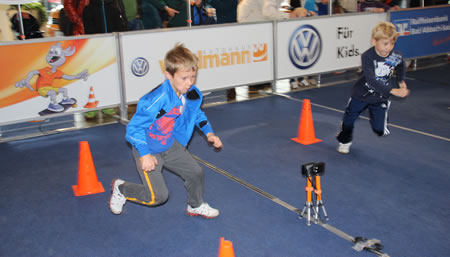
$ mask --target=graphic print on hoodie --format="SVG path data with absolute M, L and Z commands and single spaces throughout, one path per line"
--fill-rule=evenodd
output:
M 180 111 L 180 107 L 174 107 L 173 109 L 155 121 L 149 128 L 148 135 L 152 140 L 152 142 L 148 142 L 151 147 L 153 151 L 151 152 L 162 152 L 166 150 L 173 144 L 174 140 L 173 133 L 173 129 L 175 122 L 176 118 L 177 118 L 181 115 Z

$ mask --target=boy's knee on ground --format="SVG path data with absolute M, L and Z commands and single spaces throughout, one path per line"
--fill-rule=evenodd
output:
M 152 192 L 148 192 L 145 196 L 145 198 L 143 202 L 141 202 L 142 204 L 150 206 L 157 206 L 163 204 L 168 201 L 169 195 L 169 194 L 167 190 L 164 191 L 154 192 L 152 196 Z
M 168 201 L 169 195 L 168 191 L 164 191 L 166 192 L 158 192 L 155 196 L 155 200 L 156 204 L 155 205 L 165 204 L 164 203 Z
M 128 191 L 128 195 L 126 191 L 122 186 L 122 188 L 118 187 L 120 191 L 125 194 L 127 200 L 141 204 L 149 206 L 157 206 L 163 204 L 167 201 L 169 197 L 169 193 L 166 187 L 154 187 L 154 186 L 150 188 L 143 185 L 141 185 L 139 192 L 134 191 L 133 193 L 129 192 Z

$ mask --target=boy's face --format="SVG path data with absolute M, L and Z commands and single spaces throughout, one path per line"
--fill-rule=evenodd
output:
M 194 83 L 195 83 L 197 72 L 191 69 L 187 70 L 179 70 L 175 72 L 173 76 L 168 72 L 166 70 L 165 74 L 173 88 L 179 97 L 181 94 L 186 94 Z
M 385 39 L 381 39 L 375 40 L 377 39 L 372 39 L 372 42 L 375 47 L 377 54 L 383 57 L 387 57 L 394 47 L 395 45 L 395 41 L 392 41 L 394 40 L 383 38 Z

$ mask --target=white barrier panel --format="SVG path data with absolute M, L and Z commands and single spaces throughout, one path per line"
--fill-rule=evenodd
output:
M 36 2 L 36 0 L 0 0 L 0 4 L 8 4 L 12 5 L 23 4 L 34 2 Z
M 0 73 L 2 80 L 0 87 L 0 125 L 33 119 L 40 119 L 88 109 L 120 104 L 120 87 L 119 83 L 116 44 L 114 35 L 97 37 L 55 41 L 43 40 L 36 40 L 10 44 L 0 45 L 0 58 L 3 64 Z M 63 102 L 63 96 L 77 101 L 75 105 Z M 53 95 L 57 103 L 56 107 L 50 106 Z
M 196 84 L 201 91 L 211 90 L 264 81 L 273 80 L 273 24 L 267 23 L 243 24 L 228 26 L 214 26 L 184 30 L 178 30 L 162 31 L 132 34 L 121 34 L 121 44 L 123 51 L 124 74 L 126 103 L 135 102 L 142 96 L 156 86 L 163 82 L 164 78 L 163 69 L 163 62 L 166 52 L 173 48 L 176 43 L 182 43 L 199 57 L 199 70 Z
M 361 15 L 322 17 L 310 19 L 301 19 L 293 21 L 283 21 L 277 23 L 277 62 L 276 66 L 277 74 L 277 79 L 281 79 L 296 76 L 321 73 L 360 66 L 360 55 L 370 47 L 371 33 L 372 28 L 380 21 L 385 21 L 387 17 L 386 13 L 376 14 L 365 14 Z

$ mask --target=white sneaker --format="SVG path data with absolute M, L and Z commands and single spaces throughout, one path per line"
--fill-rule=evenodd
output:
M 318 84 L 317 80 L 313 78 L 308 78 L 308 80 L 309 84 L 313 86 Z
M 352 142 L 348 142 L 350 143 L 342 144 L 344 143 L 339 143 L 338 150 L 337 148 L 338 152 L 345 154 L 348 154 L 350 150 L 350 145 L 351 147 Z
M 297 81 L 294 80 L 290 82 L 290 85 L 291 89 L 295 89 L 299 88 Z
M 204 201 L 199 207 L 195 208 L 192 208 L 189 204 L 187 207 L 186 214 L 189 216 L 201 216 L 208 219 L 216 218 L 219 214 L 219 210 L 215 209 L 211 207 L 206 203 Z
M 117 215 L 121 214 L 123 206 L 126 202 L 126 199 L 119 189 L 119 186 L 125 183 L 126 182 L 120 179 L 114 179 L 112 183 L 112 193 L 109 204 L 110 209 L 113 213 Z
M 299 83 L 301 86 L 306 87 L 310 86 L 310 85 L 309 81 L 305 78 L 303 78 Z

